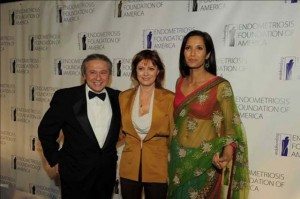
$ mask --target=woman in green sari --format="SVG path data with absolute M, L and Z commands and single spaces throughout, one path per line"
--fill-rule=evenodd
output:
M 210 199 L 233 198 L 239 199 L 248 198 L 249 186 L 248 152 L 246 138 L 243 127 L 234 99 L 233 91 L 229 82 L 223 78 L 216 75 L 216 69 L 215 52 L 213 42 L 209 34 L 197 30 L 193 30 L 186 35 L 183 40 L 180 52 L 180 70 L 181 76 L 177 81 L 175 98 L 174 103 L 175 112 L 174 113 L 175 127 L 170 145 L 169 179 L 168 198 L 175 199 L 184 199 L 188 198 L 195 199 Z

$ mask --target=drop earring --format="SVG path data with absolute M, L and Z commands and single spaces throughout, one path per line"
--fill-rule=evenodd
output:
M 209 67 L 209 63 L 206 59 L 205 63 L 206 61 L 205 66 L 205 68 L 208 69 Z

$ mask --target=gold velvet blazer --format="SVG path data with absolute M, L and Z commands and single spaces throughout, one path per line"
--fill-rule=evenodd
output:
M 122 122 L 122 131 L 125 135 L 125 143 L 120 162 L 120 177 L 136 181 L 139 181 L 139 171 L 141 166 L 141 178 L 142 182 L 153 182 L 166 183 L 167 181 L 168 148 L 169 140 L 173 126 L 173 107 L 174 93 L 165 89 L 155 89 L 154 94 L 152 121 L 150 129 L 144 140 L 141 140 L 132 123 L 131 114 L 134 101 L 137 92 L 137 88 L 133 88 L 125 91 L 120 94 L 119 98 Z

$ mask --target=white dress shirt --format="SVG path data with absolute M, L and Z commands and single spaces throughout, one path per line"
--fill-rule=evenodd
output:
M 89 91 L 93 92 L 86 84 L 86 90 L 87 108 L 87 112 L 88 118 L 96 137 L 100 147 L 102 148 L 105 142 L 109 129 L 111 121 L 112 115 L 112 111 L 110 102 L 108 94 L 106 90 L 107 89 L 104 89 L 100 92 L 106 93 L 106 96 L 104 101 L 103 101 L 97 97 L 95 97 L 91 99 L 89 99 L 88 94 Z
M 139 113 L 140 91 L 140 87 L 138 87 L 137 93 L 135 97 L 133 106 L 132 111 L 132 122 L 135 129 L 138 133 L 138 134 L 142 141 L 145 137 L 146 137 L 148 132 L 150 129 L 152 121 L 153 102 L 154 100 L 154 89 L 151 97 L 149 111 L 147 114 L 140 116 Z

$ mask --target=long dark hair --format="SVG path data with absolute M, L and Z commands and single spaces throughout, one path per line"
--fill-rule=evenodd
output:
M 143 50 L 136 54 L 133 59 L 132 62 L 132 67 L 131 76 L 134 80 L 138 81 L 137 76 L 137 66 L 140 61 L 145 60 L 149 60 L 156 66 L 159 71 L 159 72 L 155 80 L 155 87 L 158 88 L 162 88 L 162 81 L 164 80 L 165 72 L 165 67 L 160 57 L 157 52 L 158 51 L 152 50 L 150 50 L 146 49 L 148 50 Z
M 208 33 L 197 30 L 193 30 L 187 34 L 183 39 L 180 51 L 179 66 L 180 74 L 184 77 L 189 76 L 190 74 L 190 69 L 186 63 L 184 52 L 187 41 L 191 36 L 199 36 L 203 38 L 206 49 L 207 54 L 210 53 L 210 55 L 205 64 L 208 64 L 209 67 L 205 67 L 205 70 L 210 73 L 214 75 L 216 75 L 217 71 L 216 66 L 215 51 L 213 42 L 211 37 Z

